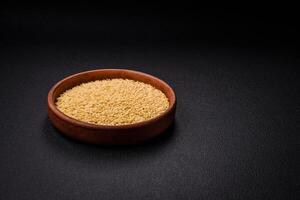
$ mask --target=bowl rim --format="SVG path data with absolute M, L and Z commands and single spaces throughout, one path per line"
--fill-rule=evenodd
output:
M 104 69 L 100 69 L 92 70 L 85 71 L 70 75 L 57 82 L 50 90 L 48 93 L 48 107 L 56 116 L 65 121 L 73 125 L 74 126 L 88 128 L 88 129 L 115 130 L 133 128 L 137 128 L 145 126 L 153 123 L 160 120 L 166 116 L 175 109 L 176 105 L 176 96 L 174 91 L 170 85 L 164 81 L 152 75 L 142 72 L 133 70 L 123 69 L 109 68 Z M 170 90 L 173 101 L 168 98 L 169 104 L 169 108 L 159 115 L 153 118 L 144 121 L 131 124 L 119 125 L 100 125 L 84 122 L 70 117 L 66 115 L 62 112 L 56 107 L 54 98 L 53 96 L 56 89 L 62 84 L 72 78 L 78 76 L 89 73 L 97 72 L 100 71 L 121 71 L 127 73 L 131 73 L 138 74 L 157 81 L 162 85 Z

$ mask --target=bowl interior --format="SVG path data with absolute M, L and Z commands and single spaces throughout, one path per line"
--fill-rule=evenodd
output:
M 106 79 L 119 78 L 130 79 L 146 83 L 151 85 L 160 90 L 165 94 L 169 101 L 169 109 L 173 106 L 175 102 L 175 95 L 172 89 L 168 84 L 161 80 L 153 76 L 140 72 L 130 70 L 112 69 L 106 69 L 104 70 L 96 70 L 79 73 L 68 77 L 59 82 L 54 86 L 52 96 L 52 103 L 55 104 L 56 100 L 60 94 L 69 89 L 82 83 L 98 80 Z

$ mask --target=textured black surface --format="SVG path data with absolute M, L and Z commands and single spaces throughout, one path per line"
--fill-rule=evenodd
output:
M 22 22 L 22 15 L 15 17 L 7 11 L 2 21 L 10 29 L 3 34 L 8 38 L 0 43 L 1 50 L 0 61 L 1 70 L 0 137 L 0 199 L 193 199 L 299 199 L 299 66 L 300 62 L 298 53 L 295 49 L 258 47 L 247 44 L 239 46 L 200 43 L 179 46 L 171 42 L 167 44 L 159 42 L 154 45 L 138 43 L 132 45 L 106 41 L 87 42 L 79 35 L 67 42 L 54 39 L 50 33 L 59 31 L 59 20 L 50 23 L 58 31 L 43 29 L 36 21 L 30 26 Z M 175 90 L 178 100 L 178 106 L 175 125 L 163 136 L 143 145 L 124 147 L 105 147 L 82 144 L 63 137 L 54 129 L 47 118 L 46 99 L 49 89 L 58 81 L 68 75 L 82 71 L 102 68 L 127 68 L 152 74 L 168 82 Z M 36 33 L 30 39 L 14 37 L 20 32 L 29 34 Z M 85 39 L 89 40 L 89 34 L 84 34 Z M 75 44 L 77 37 L 82 39 Z M 67 23 L 68 28 L 74 27 Z
M 296 69 L 300 60 L 291 61 L 288 57 L 264 52 L 251 52 L 241 49 L 204 48 L 199 50 L 184 49 L 180 51 L 175 49 L 134 48 L 128 49 L 101 48 L 90 46 L 23 46 L 6 47 L 1 60 L 2 71 L 1 94 L 1 172 L 0 199 L 55 199 L 59 198 L 76 199 L 90 198 L 113 199 L 170 199 L 203 198 L 207 199 L 228 198 L 232 199 L 259 198 L 279 199 L 284 198 L 296 199 L 296 192 L 299 188 L 298 164 L 298 153 L 296 147 L 299 143 L 299 125 L 296 120 L 299 109 L 297 94 L 299 87 L 299 74 Z M 165 80 L 174 87 L 178 98 L 178 110 L 175 125 L 165 136 L 147 144 L 133 147 L 115 148 L 107 148 L 76 143 L 61 136 L 51 125 L 47 118 L 46 107 L 46 94 L 53 84 L 67 75 L 85 70 L 120 66 L 128 66 L 128 68 L 153 74 Z

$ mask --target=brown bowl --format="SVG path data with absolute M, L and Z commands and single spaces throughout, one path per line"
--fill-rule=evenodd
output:
M 118 69 L 103 69 L 99 70 L 87 71 L 69 76 L 55 84 L 48 93 L 48 115 L 54 126 L 65 135 L 77 140 L 89 143 L 100 144 L 107 144 L 111 145 L 116 144 L 136 144 L 145 141 L 158 135 L 165 131 L 172 123 L 175 117 L 176 103 L 176 98 L 173 89 L 165 82 L 153 76 L 140 72 L 130 70 Z M 169 101 L 169 107 L 165 112 L 158 116 L 149 120 L 133 124 L 116 126 L 102 125 L 96 125 L 80 121 L 67 116 L 57 109 L 55 103 L 58 96 L 66 90 L 82 83 L 96 80 L 107 79 L 110 78 L 123 78 L 136 80 L 142 82 L 147 83 L 162 91 L 167 97 Z

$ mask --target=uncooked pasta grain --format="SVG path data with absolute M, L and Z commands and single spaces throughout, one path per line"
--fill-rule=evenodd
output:
M 56 104 L 57 108 L 66 115 L 72 118 L 88 123 L 100 125 L 115 125 L 113 126 L 132 124 L 140 122 L 154 118 L 166 111 L 169 106 L 169 103 L 167 98 L 163 92 L 148 84 L 128 79 L 121 79 L 117 78 L 113 79 L 98 80 L 81 84 L 70 89 L 61 94 L 57 99 Z

